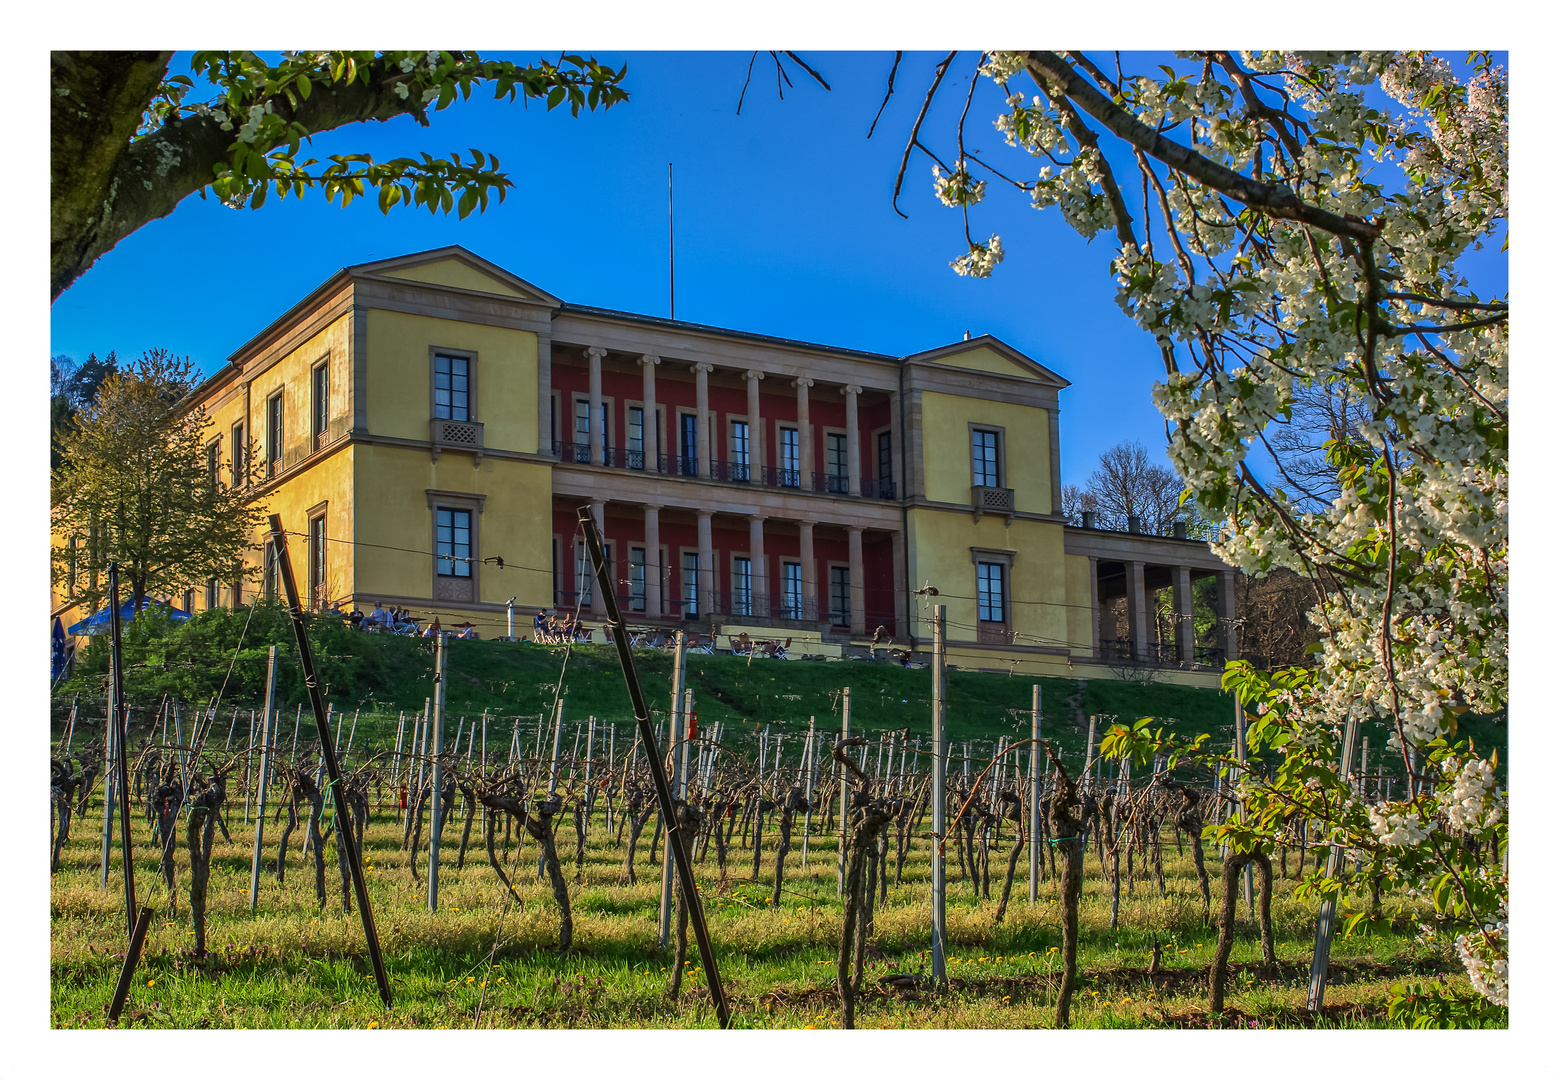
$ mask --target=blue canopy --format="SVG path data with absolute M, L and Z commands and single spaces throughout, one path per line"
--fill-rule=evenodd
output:
M 71 635 L 92 635 L 109 632 L 110 614 L 109 609 L 104 609 L 73 625 L 66 632 Z M 143 601 L 141 611 L 154 608 L 164 613 L 174 622 L 188 621 L 192 617 L 189 613 L 158 600 L 148 598 Z M 132 599 L 125 602 L 120 609 L 121 622 L 127 622 L 134 618 L 137 613 Z

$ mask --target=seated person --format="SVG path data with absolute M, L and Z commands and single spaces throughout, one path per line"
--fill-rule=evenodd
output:
M 369 629 L 376 630 L 386 629 L 390 621 L 390 614 L 382 607 L 382 602 L 376 601 L 372 610 L 364 619 L 365 626 Z
M 541 635 L 547 628 L 550 621 L 546 608 L 540 608 L 534 618 L 533 625 L 537 635 L 537 640 L 541 640 Z
M 435 637 L 441 632 L 441 627 L 439 618 L 435 616 L 431 623 L 422 632 L 421 636 L 426 638 Z
M 361 628 L 365 617 L 359 606 L 354 604 L 351 613 L 346 617 L 353 628 Z

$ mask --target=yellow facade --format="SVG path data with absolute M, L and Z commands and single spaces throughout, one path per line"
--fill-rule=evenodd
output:
M 972 472 L 970 425 L 1001 427 L 1006 486 L 1013 490 L 1016 510 L 1039 514 L 1052 513 L 1050 411 L 1025 405 L 926 391 L 921 399 L 925 448 L 925 497 L 935 502 L 968 503 Z
M 430 415 L 429 402 L 432 378 L 430 349 L 442 348 L 475 353 L 477 418 L 484 425 L 486 447 L 534 454 L 537 449 L 537 336 L 531 332 L 372 308 L 367 313 L 367 338 L 372 375 L 367 386 L 369 429 L 376 433 L 404 439 L 427 440 Z

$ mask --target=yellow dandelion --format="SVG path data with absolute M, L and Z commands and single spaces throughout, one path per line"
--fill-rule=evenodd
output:
M 148 980 L 146 984 L 148 988 L 155 987 L 155 980 Z
M 378 1021 L 370 1021 L 366 1027 L 370 1030 L 376 1029 L 380 1026 Z

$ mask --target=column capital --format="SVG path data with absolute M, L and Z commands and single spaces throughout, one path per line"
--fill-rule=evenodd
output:
M 807 528 L 814 528 L 817 524 L 816 520 L 797 519 L 796 523 L 798 527 Z
M 647 365 L 657 365 L 661 363 L 661 359 L 658 355 L 650 354 L 644 354 L 636 361 L 638 365 L 642 366 Z
M 799 377 L 790 381 L 793 387 L 804 387 L 809 388 L 815 385 L 813 378 L 803 377 Z
M 765 378 L 765 373 L 757 370 L 750 369 L 742 372 L 741 376 L 742 380 L 760 381 Z
M 646 512 L 653 512 L 657 513 L 664 508 L 664 504 L 646 503 L 641 504 L 642 508 Z
M 848 384 L 842 387 L 840 391 L 842 395 L 860 395 L 863 391 L 863 387 L 855 384 Z
M 846 525 L 845 527 L 848 533 L 855 534 L 859 534 L 864 532 L 864 527 L 856 525 Z
M 745 516 L 749 523 L 763 524 L 766 521 L 767 515 L 759 513 L 746 514 Z
M 607 353 L 607 349 L 600 346 L 590 346 L 585 350 L 588 356 L 594 359 L 602 359 Z
M 712 519 L 713 511 L 702 509 L 696 509 L 696 515 L 700 521 Z
M 689 370 L 694 373 L 702 373 L 707 374 L 715 370 L 712 364 L 705 362 L 701 362 L 690 365 Z

